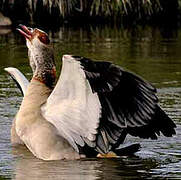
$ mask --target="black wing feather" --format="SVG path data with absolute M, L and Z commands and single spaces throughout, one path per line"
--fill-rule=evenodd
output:
M 123 141 L 127 133 L 137 137 L 146 138 L 157 139 L 157 137 L 161 131 L 163 135 L 167 136 L 171 136 L 176 133 L 174 129 L 176 126 L 174 123 L 164 112 L 158 105 L 158 99 L 156 96 L 156 89 L 149 83 L 137 76 L 132 73 L 126 71 L 121 68 L 120 67 L 109 62 L 96 62 L 86 58 L 78 57 L 73 57 L 79 60 L 85 73 L 86 77 L 89 82 L 93 92 L 97 92 L 102 108 L 102 115 L 96 141 L 97 149 L 100 152 L 107 153 L 110 149 L 110 147 L 115 148 L 119 146 Z M 103 137 L 103 131 L 105 137 Z

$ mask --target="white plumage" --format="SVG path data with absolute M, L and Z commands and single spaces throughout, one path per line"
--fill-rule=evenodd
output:
M 76 61 L 68 55 L 63 55 L 63 64 L 61 74 L 56 86 L 51 94 L 47 100 L 47 103 L 43 105 L 42 110 L 42 114 L 46 120 L 54 124 L 61 136 L 68 140 L 71 145 L 78 151 L 77 144 L 84 147 L 85 143 L 84 141 L 86 138 L 86 142 L 92 145 L 90 142 L 95 141 L 97 132 L 97 129 L 99 125 L 99 121 L 101 114 L 101 106 L 98 98 L 97 93 L 92 93 L 90 85 L 80 64 L 80 62 Z
M 18 84 L 19 85 L 20 85 L 22 91 L 25 96 L 25 93 L 27 89 L 29 82 L 25 76 L 17 69 L 12 67 L 8 67 L 8 68 L 3 69 L 6 71 L 7 71 Z

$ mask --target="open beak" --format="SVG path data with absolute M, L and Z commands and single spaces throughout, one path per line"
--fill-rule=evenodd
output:
M 33 32 L 33 29 L 31 28 L 29 28 L 24 25 L 21 25 L 20 23 L 19 28 L 16 29 L 27 39 L 30 40 L 32 39 Z

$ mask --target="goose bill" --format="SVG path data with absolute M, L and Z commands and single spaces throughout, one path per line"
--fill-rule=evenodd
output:
M 31 29 L 29 28 L 24 25 L 19 25 L 20 28 L 17 28 L 17 29 L 26 39 L 31 40 L 33 34 Z

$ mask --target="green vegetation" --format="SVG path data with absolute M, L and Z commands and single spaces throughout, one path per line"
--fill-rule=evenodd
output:
M 44 19 L 47 23 L 48 20 L 53 21 L 51 20 L 56 20 L 56 22 L 71 21 L 77 20 L 81 21 L 93 21 L 91 22 L 102 20 L 120 21 L 123 18 L 128 18 L 134 20 L 149 19 L 153 16 L 158 16 L 162 13 L 172 14 L 172 12 L 176 12 L 178 0 L 171 0 L 173 1 L 165 0 L 23 0 L 18 0 L 10 1 L 6 0 L 0 2 L 0 10 L 7 16 L 11 17 L 12 20 L 17 21 L 21 20 L 23 21 L 27 21 L 27 19 L 32 22 L 40 22 Z M 170 5 L 172 5 L 175 4 L 174 9 L 170 8 Z M 179 0 L 179 4 L 181 5 L 181 0 Z
M 137 13 L 140 17 L 144 14 L 149 15 L 151 15 L 154 11 L 158 11 L 161 10 L 160 0 L 66 0 L 68 1 L 62 0 L 43 0 L 43 6 L 50 10 L 48 11 L 51 13 L 52 8 L 56 8 L 60 11 L 60 15 L 64 17 L 75 15 L 75 13 L 84 14 L 85 16 L 85 14 L 89 16 L 100 16 L 105 17 L 109 16 L 126 15 L 133 12 Z M 31 10 L 32 13 L 33 11 L 33 7 L 35 10 L 38 3 L 34 4 L 33 5 L 34 1 L 33 0 L 29 0 L 29 6 Z

